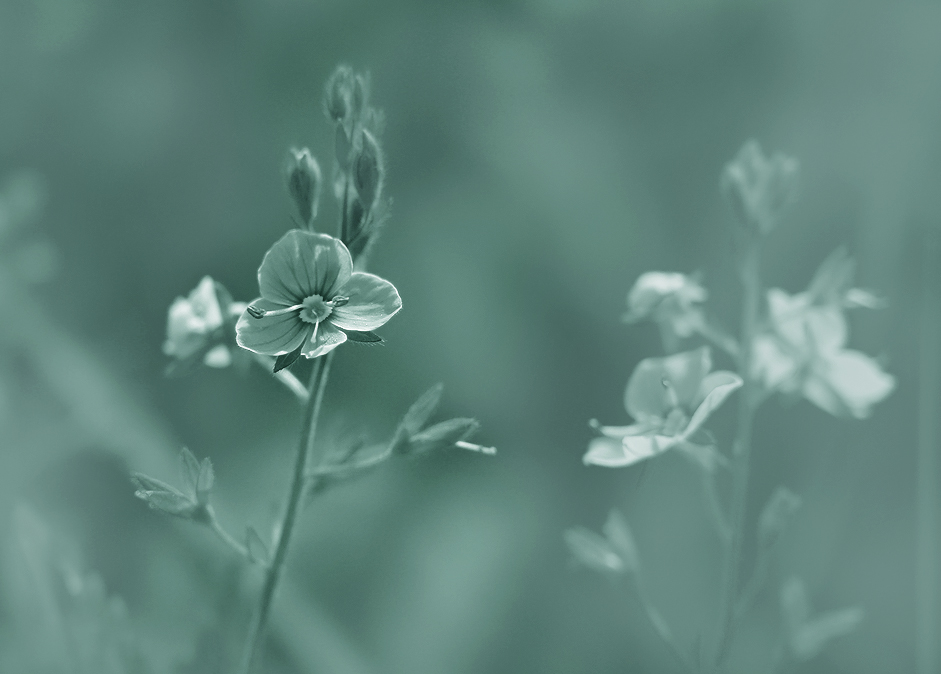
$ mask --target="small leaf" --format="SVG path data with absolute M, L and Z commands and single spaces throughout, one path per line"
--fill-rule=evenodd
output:
M 604 525 L 602 530 L 612 547 L 619 555 L 626 569 L 635 572 L 641 568 L 636 544 L 627 521 L 617 509 L 612 509 Z
M 189 519 L 195 519 L 199 511 L 199 504 L 191 497 L 184 494 L 172 486 L 150 477 L 139 473 L 132 474 L 132 480 L 137 487 L 135 496 L 146 502 L 151 508 L 169 515 Z
M 276 373 L 292 365 L 299 357 L 304 346 L 303 343 L 293 351 L 287 354 L 280 355 L 276 357 L 273 369 L 273 373 Z
M 798 496 L 783 486 L 779 486 L 772 495 L 759 516 L 758 525 L 758 537 L 760 547 L 767 549 L 775 545 L 779 538 L 801 506 L 802 501 Z
M 466 418 L 455 418 L 436 424 L 413 436 L 408 444 L 408 453 L 419 454 L 452 447 L 455 443 L 465 440 L 478 430 L 480 424 L 477 420 Z
M 848 634 L 854 631 L 862 621 L 864 616 L 863 610 L 857 606 L 845 609 L 825 613 L 803 624 L 791 637 L 791 647 L 795 658 L 801 661 L 805 661 L 817 656 L 831 640 Z
M 438 408 L 443 394 L 443 384 L 439 383 L 430 388 L 417 399 L 410 407 L 404 416 L 401 423 L 410 438 L 424 428 L 428 421 Z
M 369 331 L 344 330 L 345 333 L 349 341 L 359 343 L 374 345 L 385 343 L 384 342 L 383 338 L 373 332 Z
M 253 526 L 248 526 L 246 532 L 246 549 L 250 561 L 257 563 L 263 566 L 267 566 L 270 559 L 270 555 L 267 547 Z
M 180 472 L 186 492 L 195 497 L 197 490 L 197 484 L 200 472 L 200 463 L 189 449 L 184 447 L 179 454 L 180 468 Z
M 198 502 L 203 505 L 207 505 L 214 483 L 214 472 L 211 460 L 207 457 L 199 464 L 199 471 L 195 490 Z
M 613 548 L 608 540 L 595 532 L 583 527 L 577 527 L 564 532 L 564 539 L 577 562 L 592 570 L 607 573 L 622 573 L 625 569 L 625 563 Z

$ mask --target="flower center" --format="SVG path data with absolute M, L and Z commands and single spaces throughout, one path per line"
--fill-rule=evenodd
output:
M 301 305 L 301 310 L 299 314 L 300 319 L 305 322 L 316 324 L 324 320 L 332 313 L 333 303 L 325 301 L 322 296 L 318 294 L 314 294 L 304 299 Z

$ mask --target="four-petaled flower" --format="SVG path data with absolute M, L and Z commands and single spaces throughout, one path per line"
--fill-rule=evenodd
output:
M 757 336 L 753 345 L 752 374 L 766 389 L 801 395 L 825 411 L 836 416 L 850 416 L 861 419 L 869 416 L 872 407 L 891 393 L 895 385 L 895 377 L 884 372 L 874 360 L 862 352 L 845 348 L 848 332 L 846 320 L 841 305 L 835 302 L 824 304 L 817 303 L 813 294 L 806 292 L 791 296 L 778 288 L 768 290 L 769 328 Z
M 649 358 L 640 362 L 631 376 L 625 392 L 625 407 L 636 423 L 623 427 L 598 426 L 602 436 L 592 440 L 584 459 L 584 463 L 608 467 L 623 467 L 656 455 L 676 446 L 684 447 L 696 453 L 696 447 L 689 442 L 690 438 L 731 393 L 742 385 L 743 381 L 737 374 L 727 371 L 711 371 L 711 355 L 707 346 L 695 350 L 660 358 Z M 714 458 L 710 454 L 700 453 L 696 458 L 706 463 Z
M 201 358 L 206 365 L 219 368 L 228 366 L 232 360 L 232 355 L 226 341 L 226 322 L 231 330 L 232 321 L 245 309 L 244 303 L 233 303 L 227 291 L 209 276 L 205 276 L 189 296 L 176 298 L 168 310 L 167 337 L 163 347 L 163 352 L 181 362 Z M 231 340 L 231 331 L 227 340 Z
M 707 299 L 708 293 L 695 279 L 680 273 L 654 272 L 643 273 L 634 284 L 628 295 L 628 311 L 624 317 L 625 321 L 631 323 L 649 318 L 656 322 L 662 329 L 671 331 L 677 338 L 688 338 L 703 327 L 705 321 L 699 305 Z
M 401 300 L 397 291 L 391 283 L 372 274 L 354 271 L 350 252 L 341 241 L 328 235 L 293 229 L 275 243 L 265 256 L 258 271 L 258 278 L 261 297 L 251 302 L 237 323 L 237 341 L 240 346 L 256 353 L 274 356 L 285 355 L 298 350 L 308 358 L 316 358 L 334 349 L 348 339 L 347 331 L 354 335 L 371 331 L 383 325 L 401 309 Z

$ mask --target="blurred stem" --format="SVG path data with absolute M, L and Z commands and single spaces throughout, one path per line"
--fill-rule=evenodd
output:
M 703 494 L 705 499 L 708 512 L 718 535 L 724 546 L 728 546 L 731 540 L 731 531 L 728 521 L 723 512 L 716 490 L 715 473 L 705 469 L 701 469 L 703 485 Z
M 734 359 L 740 358 L 739 350 L 739 346 L 732 337 L 727 334 L 722 330 L 710 324 L 705 319 L 696 328 L 700 335 L 712 344 L 725 352 Z
M 758 401 L 751 373 L 751 354 L 758 318 L 761 295 L 760 268 L 760 239 L 754 234 L 744 253 L 741 269 L 741 275 L 744 293 L 737 365 L 738 371 L 744 382 L 739 399 L 737 428 L 733 447 L 732 466 L 732 496 L 730 512 L 731 538 L 724 568 L 715 666 L 719 667 L 727 657 L 734 630 L 734 625 L 744 545 L 749 469 L 753 420 Z
M 247 558 L 248 554 L 246 547 L 243 545 L 223 528 L 216 517 L 214 510 L 211 506 L 206 506 L 206 512 L 209 518 L 208 523 L 213 532 L 227 545 L 240 555 Z
M 937 260 L 941 254 L 941 233 L 937 228 L 929 227 L 925 234 L 923 249 L 919 403 L 917 479 L 917 520 L 916 565 L 917 610 L 916 627 L 916 674 L 937 674 L 941 669 L 941 656 L 939 652 L 939 627 L 937 575 L 941 566 L 938 553 L 938 510 L 939 504 L 937 415 L 941 405 L 941 364 L 938 351 L 941 346 L 941 298 L 939 292 L 940 277 Z
M 281 577 L 300 506 L 305 493 L 307 464 L 315 442 L 317 424 L 333 354 L 332 352 L 315 360 L 299 438 L 293 474 L 284 515 L 278 528 L 280 532 L 271 562 L 266 571 L 257 609 L 251 625 L 241 668 L 242 674 L 250 674 L 258 657 L 263 640 L 272 602 Z
M 684 670 L 688 672 L 695 672 L 696 669 L 679 646 L 667 622 L 654 605 L 647 594 L 639 568 L 631 574 L 634 582 L 634 588 L 648 619 L 661 639 Z

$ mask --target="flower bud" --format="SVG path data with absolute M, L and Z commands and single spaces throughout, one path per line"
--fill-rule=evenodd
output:
M 353 182 L 364 208 L 368 212 L 372 207 L 381 191 L 385 170 L 380 146 L 372 133 L 364 129 L 362 133 L 362 145 L 355 157 L 353 163 Z
M 753 140 L 745 144 L 732 162 L 726 165 L 722 175 L 721 186 L 741 222 L 763 234 L 768 233 L 778 222 L 784 210 L 796 198 L 799 170 L 798 160 L 779 153 L 769 158 L 765 157 L 758 143 Z
M 327 117 L 336 123 L 344 123 L 352 111 L 354 91 L 356 87 L 356 78 L 352 69 L 345 65 L 339 65 L 328 80 L 325 88 L 324 109 Z
M 320 167 L 307 148 L 290 150 L 286 176 L 287 188 L 301 221 L 305 226 L 310 227 L 317 215 L 322 178 Z

